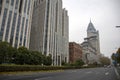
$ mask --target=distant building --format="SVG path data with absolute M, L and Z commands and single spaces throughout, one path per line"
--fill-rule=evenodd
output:
M 96 49 L 92 47 L 90 43 L 87 41 L 85 41 L 81 44 L 83 53 L 82 56 L 83 61 L 88 64 L 91 64 L 97 61 L 96 53 Z
M 99 58 L 101 53 L 100 52 L 99 38 L 99 33 L 94 27 L 94 26 L 91 21 L 90 22 L 87 29 L 87 38 L 85 38 L 85 40 L 81 45 L 83 49 L 83 59 L 85 63 L 90 64 L 95 62 L 99 63 Z
M 100 54 L 100 46 L 99 35 L 99 31 L 95 29 L 95 28 L 91 21 L 90 22 L 87 29 L 87 38 L 86 38 L 90 43 L 96 50 L 96 53 L 99 54 Z
M 20 46 L 24 46 L 28 48 L 29 48 L 30 34 L 31 24 L 32 18 L 33 6 L 34 0 L 0 0 L 0 41 L 4 41 L 8 42 L 14 47 L 18 48 Z
M 70 42 L 69 45 L 69 62 L 72 63 L 76 62 L 78 60 L 82 59 L 82 47 L 80 46 L 81 45 L 74 42 Z
M 63 51 L 62 54 L 62 61 L 66 62 L 67 64 L 69 61 L 69 20 L 68 11 L 64 8 L 62 12 L 62 35 L 63 37 L 62 46 L 61 46 Z
M 67 10 L 62 8 L 62 0 L 35 0 L 34 7 L 32 24 L 31 31 L 30 46 L 30 50 L 34 50 L 36 51 L 43 52 L 41 53 L 47 55 L 51 54 L 52 55 L 53 65 L 61 65 L 62 61 L 68 62 L 69 56 L 69 50 L 68 52 L 69 44 L 68 42 L 69 38 L 68 36 L 69 34 L 68 28 L 69 24 L 68 26 L 69 20 Z

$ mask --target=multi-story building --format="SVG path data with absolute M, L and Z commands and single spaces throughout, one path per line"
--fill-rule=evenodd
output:
M 87 33 L 87 38 L 85 38 L 85 40 L 81 45 L 83 49 L 83 59 L 86 64 L 91 64 L 96 62 L 99 63 L 99 58 L 101 53 L 100 52 L 99 38 L 99 33 L 94 27 L 94 26 L 90 20 L 90 23 L 88 24 Z
M 82 47 L 80 46 L 81 45 L 74 42 L 70 42 L 69 45 L 69 61 L 70 63 L 74 63 L 78 60 L 82 59 Z
M 8 42 L 14 47 L 18 48 L 20 46 L 24 46 L 28 48 L 29 48 L 30 34 L 31 24 L 32 18 L 33 6 L 34 0 L 0 0 L 0 41 L 4 41 Z
M 63 49 L 62 56 L 63 56 L 62 59 L 63 57 L 62 61 L 67 62 L 69 61 L 69 27 L 67 26 L 69 26 L 68 22 L 69 24 L 69 19 L 67 10 L 65 8 L 63 9 L 62 18 L 62 34 L 63 38 L 62 45 L 62 51 Z
M 96 49 L 96 53 L 99 54 L 100 54 L 100 48 L 99 35 L 99 31 L 95 29 L 95 28 L 92 22 L 91 23 L 91 19 L 87 29 L 87 38 L 85 39 L 89 39 L 88 40 L 92 46 Z
M 82 48 L 82 53 L 83 51 L 82 57 L 83 61 L 87 64 L 92 64 L 98 61 L 97 59 L 96 50 L 96 49 L 92 47 L 90 43 L 87 41 L 85 41 L 81 44 Z
M 67 10 L 63 9 L 62 6 L 62 0 L 35 0 L 34 6 L 33 17 L 31 32 L 30 47 L 31 50 L 35 50 L 41 52 L 46 55 L 52 54 L 50 55 L 52 55 L 53 65 L 61 65 L 61 63 L 63 60 L 67 62 L 68 62 L 68 17 Z

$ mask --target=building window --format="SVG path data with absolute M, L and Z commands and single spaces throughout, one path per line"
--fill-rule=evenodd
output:
M 7 17 L 7 13 L 8 9 L 5 8 L 4 11 L 2 22 L 1 31 L 1 36 L 3 36 L 3 34 L 5 26 L 6 19 Z
M 17 13 L 14 13 L 14 15 L 12 25 L 11 31 L 10 42 L 11 46 L 13 42 L 14 33 L 15 31 L 15 27 L 16 21 Z
M 24 41 L 24 47 L 26 42 L 26 37 L 28 25 L 28 19 L 26 19 L 26 25 L 25 30 Z
M 9 30 L 10 30 L 10 26 L 12 15 L 12 11 L 9 11 L 9 18 L 8 19 L 6 31 L 5 40 L 6 42 L 8 40 Z
M 55 32 L 57 32 L 57 23 L 58 19 L 57 21 L 58 17 L 57 14 L 58 16 L 58 3 L 56 3 L 56 17 L 55 28 Z
M 24 13 L 26 13 L 27 1 L 28 0 L 25 0 L 24 11 Z
M 4 1 L 0 0 L 0 16 L 1 14 L 2 6 L 2 2 Z
M 48 30 L 48 24 L 49 20 L 48 22 L 49 18 L 48 20 L 49 14 L 48 15 L 49 11 L 50 0 L 48 0 L 48 1 L 47 5 L 48 4 L 47 8 L 47 12 L 46 17 L 47 17 L 46 21 L 45 34 L 45 40 L 44 47 L 46 52 L 47 50 L 47 44 L 48 40 L 47 42 L 48 34 L 47 36 Z
M 23 16 L 22 25 L 21 32 L 20 41 L 20 45 L 22 45 L 22 39 L 23 35 L 24 27 L 25 18 Z
M 21 16 L 19 14 L 18 20 L 16 32 L 15 44 L 15 48 L 17 48 L 18 40 L 20 28 Z
M 3 0 L 0 0 L 0 4 L 2 4 Z
M 0 41 L 2 41 L 2 32 L 0 30 Z
M 31 0 L 29 0 L 28 7 L 27 14 L 29 15 L 30 10 Z
M 6 3 L 9 3 L 9 0 L 6 0 Z
M 36 0 L 34 3 L 34 7 L 36 7 Z
M 15 9 L 18 9 L 19 1 L 20 0 L 16 0 Z
M 19 13 L 22 13 L 22 8 L 23 0 L 20 0 L 19 11 Z
M 14 0 L 11 0 L 11 4 L 13 7 L 14 3 Z

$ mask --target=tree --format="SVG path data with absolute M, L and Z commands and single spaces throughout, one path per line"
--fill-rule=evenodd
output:
M 0 42 L 0 63 L 6 63 L 7 62 L 8 50 L 9 44 L 6 42 Z
M 12 47 L 9 43 L 5 42 L 0 42 L 0 64 L 5 63 L 12 63 L 19 64 L 24 65 L 22 64 L 37 65 L 41 65 L 42 64 L 47 65 L 51 65 L 52 64 L 52 60 L 51 55 L 47 56 L 41 54 L 43 53 L 36 51 L 31 51 L 29 50 L 25 47 L 20 47 L 17 49 Z
M 15 63 L 15 58 L 17 54 L 18 53 L 16 48 L 14 48 L 11 46 L 9 46 L 8 51 L 8 57 L 9 63 Z
M 18 49 L 18 53 L 16 54 L 15 61 L 16 64 L 28 64 L 29 62 L 29 50 L 27 48 L 23 47 L 19 47 Z
M 113 59 L 111 60 L 116 60 L 116 57 L 114 52 L 111 57 Z
M 113 61 L 114 59 L 115 64 L 114 62 L 115 66 L 117 63 L 120 63 L 120 48 L 118 48 L 118 49 L 115 54 L 114 52 L 111 57 L 112 59 Z
M 11 46 L 8 42 L 0 42 L 0 63 L 12 63 L 13 57 L 15 53 L 16 55 L 16 49 Z
M 50 66 L 52 63 L 52 56 L 49 54 L 48 56 L 44 55 L 43 56 L 43 65 L 45 65 Z
M 74 64 L 76 66 L 80 66 L 84 65 L 84 63 L 82 59 L 77 60 Z
M 30 56 L 31 61 L 30 59 L 31 64 L 39 65 L 43 64 L 42 63 L 43 56 L 41 52 L 35 51 L 31 51 L 31 58 Z
M 65 61 L 62 61 L 62 64 L 63 66 L 66 65 Z
M 100 60 L 101 64 L 104 65 L 110 65 L 110 59 L 107 57 L 101 57 Z
M 116 53 L 117 57 L 116 58 L 118 63 L 120 63 L 120 49 L 119 47 Z

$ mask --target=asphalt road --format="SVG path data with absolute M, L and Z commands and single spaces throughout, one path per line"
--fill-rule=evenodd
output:
M 118 80 L 114 69 L 112 68 L 92 68 L 88 69 L 83 69 L 71 70 L 67 70 L 59 72 L 52 72 L 36 73 L 28 75 L 3 75 L 5 76 L 1 75 L 0 76 L 0 80 Z

